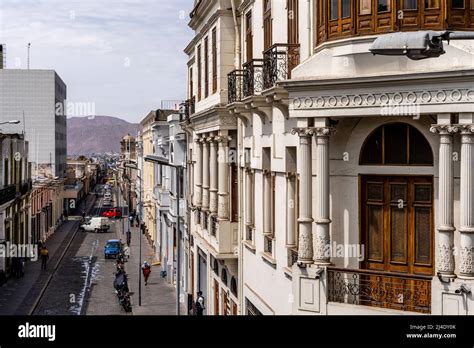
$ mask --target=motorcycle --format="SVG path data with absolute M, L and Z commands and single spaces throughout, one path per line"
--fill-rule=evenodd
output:
M 127 313 L 131 312 L 132 310 L 129 293 L 125 291 L 119 290 L 117 295 L 119 300 L 119 303 Z
M 115 278 L 113 284 L 114 287 L 117 292 L 122 291 L 129 292 L 128 282 L 128 278 L 126 273 L 122 270 L 118 270 L 115 274 Z

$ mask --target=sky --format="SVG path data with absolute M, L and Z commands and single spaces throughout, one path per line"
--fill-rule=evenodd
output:
M 7 69 L 27 69 L 27 47 L 30 42 L 30 69 L 54 69 L 67 85 L 69 110 L 94 110 L 96 115 L 116 116 L 131 122 L 138 122 L 152 110 L 160 108 L 162 100 L 181 100 L 185 98 L 186 86 L 187 58 L 183 51 L 194 35 L 187 25 L 193 4 L 193 0 L 0 0 L 0 43 L 6 44 Z

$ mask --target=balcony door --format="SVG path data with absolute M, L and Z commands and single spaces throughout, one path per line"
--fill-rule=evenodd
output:
M 361 180 L 361 220 L 362 242 L 365 246 L 365 259 L 362 263 L 362 268 L 377 271 L 401 273 L 409 275 L 433 275 L 433 251 L 434 229 L 433 198 L 433 177 L 395 176 L 363 176 Z

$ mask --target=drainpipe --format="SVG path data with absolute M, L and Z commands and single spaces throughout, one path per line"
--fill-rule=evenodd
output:
M 236 69 L 239 69 L 241 64 L 240 62 L 241 52 L 240 29 L 240 28 L 237 16 L 237 11 L 236 2 L 235 0 L 231 0 L 233 17 L 234 22 L 235 38 L 235 55 L 234 64 Z

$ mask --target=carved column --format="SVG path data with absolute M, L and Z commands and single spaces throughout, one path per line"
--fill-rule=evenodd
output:
M 315 216 L 316 228 L 313 236 L 314 262 L 318 265 L 330 265 L 330 256 L 326 253 L 330 244 L 330 225 L 331 221 L 330 216 L 330 172 L 329 149 L 330 135 L 336 130 L 331 127 L 322 127 L 320 128 L 315 128 L 317 156 L 316 198 L 316 218 Z
M 312 137 L 314 133 L 313 129 L 309 128 L 296 128 L 292 130 L 292 134 L 299 134 L 300 166 L 300 178 L 299 201 L 299 208 L 300 208 L 298 221 L 299 225 L 298 259 L 298 263 L 307 264 L 313 264 L 313 252 L 312 229 L 313 218 L 312 217 Z
M 229 220 L 229 194 L 228 190 L 229 184 L 229 167 L 228 162 L 229 149 L 228 149 L 231 138 L 227 136 L 219 136 L 216 138 L 219 145 L 218 161 L 219 165 L 218 174 L 218 216 L 219 220 Z
M 474 169 L 474 124 L 460 126 L 462 134 L 461 161 L 461 179 L 460 188 L 461 196 L 460 203 L 461 217 L 460 221 L 461 225 L 460 230 L 460 278 L 469 279 L 474 279 L 474 261 L 473 257 L 474 251 Z
M 211 214 L 217 214 L 217 210 L 218 202 L 217 204 L 218 180 L 218 173 L 217 144 L 213 135 L 210 139 L 210 202 L 209 206 Z
M 287 224 L 286 228 L 287 230 L 286 243 L 287 247 L 296 247 L 296 233 L 295 229 L 296 229 L 295 223 L 296 217 L 296 204 L 295 200 L 296 192 L 296 176 L 292 173 L 287 174 Z
M 197 137 L 195 141 L 196 155 L 196 164 L 194 169 L 195 179 L 195 191 L 194 195 L 195 199 L 195 206 L 199 208 L 203 207 L 202 206 L 202 139 L 198 137 Z
M 209 176 L 210 172 L 210 165 L 209 161 L 210 157 L 209 138 L 204 137 L 203 142 L 203 159 L 202 163 L 203 167 L 203 175 L 202 198 L 202 207 L 203 211 L 209 211 L 209 202 L 210 196 L 209 198 L 210 178 Z
M 253 204 L 252 189 L 252 172 L 250 168 L 246 168 L 245 170 L 246 176 L 246 193 L 245 197 L 246 201 L 245 210 L 246 225 L 248 226 L 252 226 L 254 224 L 253 219 L 253 215 L 252 208 Z
M 433 125 L 430 132 L 440 134 L 439 163 L 439 180 L 438 221 L 438 227 L 437 266 L 440 273 L 446 277 L 455 277 L 454 242 L 454 191 L 453 162 L 452 158 L 453 152 L 453 134 L 458 132 L 458 128 L 451 125 Z

